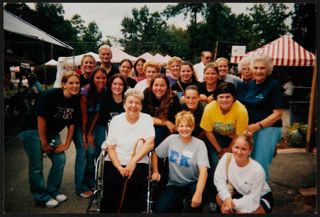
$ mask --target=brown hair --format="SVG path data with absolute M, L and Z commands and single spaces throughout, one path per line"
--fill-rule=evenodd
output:
M 252 151 L 253 147 L 253 138 L 251 134 L 246 131 L 243 132 L 243 133 L 239 135 L 236 139 L 241 138 L 243 138 L 249 145 Z
M 66 71 L 63 75 L 61 79 L 61 83 L 63 87 L 63 84 L 67 83 L 68 79 L 73 76 L 77 77 L 79 80 L 80 83 L 80 75 L 74 71 Z

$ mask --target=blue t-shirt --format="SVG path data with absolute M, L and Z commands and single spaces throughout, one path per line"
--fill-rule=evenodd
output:
M 260 84 L 256 84 L 255 80 L 250 81 L 247 85 L 241 85 L 237 88 L 239 89 L 237 97 L 240 102 L 245 105 L 248 111 L 249 119 L 249 124 L 258 122 L 264 119 L 273 113 L 273 109 L 280 109 L 284 108 L 283 97 L 283 92 L 279 82 L 274 79 L 275 78 L 268 77 L 264 82 Z M 280 119 L 271 126 L 276 127 L 282 127 L 282 120 Z

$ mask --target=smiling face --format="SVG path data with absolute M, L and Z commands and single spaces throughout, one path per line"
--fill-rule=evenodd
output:
M 169 66 L 168 68 L 171 75 L 175 78 L 179 78 L 181 65 L 178 61 L 173 61 Z
M 267 79 L 268 75 L 268 71 L 266 63 L 263 61 L 256 61 L 254 62 L 253 62 L 251 67 L 252 71 L 253 78 L 255 79 L 257 84 L 264 82 Z
M 198 104 L 200 100 L 200 96 L 197 90 L 191 89 L 187 89 L 184 94 L 185 102 L 186 106 L 192 111 L 196 110 L 198 106 Z
M 84 58 L 81 65 L 81 71 L 82 71 L 89 75 L 91 74 L 95 66 L 95 62 L 92 57 L 88 56 L 84 57 Z
M 186 120 L 182 119 L 180 123 L 178 124 L 177 129 L 178 132 L 181 137 L 185 139 L 191 138 L 193 129 L 194 129 Z
M 238 137 L 235 141 L 232 147 L 232 152 L 237 164 L 239 165 L 243 165 L 247 162 L 252 151 L 250 144 L 242 137 Z
M 157 73 L 157 71 L 155 67 L 151 66 L 147 66 L 145 70 L 146 77 L 148 82 L 150 82 L 154 75 L 155 76 Z
M 142 109 L 142 105 L 141 100 L 139 97 L 132 95 L 131 95 L 127 97 L 124 103 L 124 109 L 127 115 L 134 118 L 138 116 Z
M 128 78 L 130 74 L 132 67 L 130 63 L 126 61 L 122 63 L 119 69 L 120 73 L 120 75 L 125 76 L 123 77 Z
M 136 71 L 138 72 L 138 76 L 144 76 L 145 72 L 144 74 L 143 68 L 144 62 L 141 60 L 140 59 L 136 65 Z
M 180 77 L 182 82 L 187 83 L 192 81 L 192 77 L 193 73 L 192 68 L 188 65 L 182 65 L 180 71 Z
M 215 69 L 210 67 L 211 68 L 207 68 L 207 69 L 204 73 L 204 81 L 208 84 L 213 84 L 217 82 L 218 81 L 218 77 L 219 77 L 218 73 Z
M 225 60 L 221 60 L 217 62 L 219 72 L 219 76 L 223 78 L 224 76 L 228 74 L 229 68 L 228 64 Z
M 105 88 L 107 81 L 107 75 L 101 71 L 99 71 L 95 73 L 94 76 L 93 80 L 98 92 L 100 92 Z
M 226 113 L 230 111 L 234 101 L 234 97 L 229 93 L 222 93 L 217 96 L 217 101 L 221 111 L 224 113 Z
M 166 94 L 168 86 L 167 85 L 166 81 L 162 78 L 156 78 L 154 81 L 152 88 L 152 91 L 156 97 L 156 98 L 160 99 Z
M 107 64 L 111 63 L 112 56 L 112 52 L 110 48 L 103 48 L 101 49 L 100 49 L 99 53 L 99 57 L 101 61 L 102 64 Z
M 111 88 L 111 92 L 115 95 L 122 95 L 124 88 L 123 82 L 120 78 L 116 78 L 112 81 Z
M 65 83 L 62 83 L 63 92 L 66 97 L 70 97 L 79 93 L 80 87 L 80 79 L 76 76 L 70 76 Z

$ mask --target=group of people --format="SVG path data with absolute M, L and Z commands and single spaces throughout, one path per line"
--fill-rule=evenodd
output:
M 101 64 L 98 68 L 92 55 L 84 55 L 81 62 L 81 74 L 71 71 L 64 72 L 61 82 L 61 87 L 51 89 L 42 94 L 33 110 L 25 118 L 20 136 L 29 160 L 29 184 L 33 199 L 41 205 L 51 208 L 67 200 L 67 196 L 59 191 L 66 159 L 65 152 L 73 141 L 76 148 L 75 175 L 75 193 L 84 198 L 91 198 L 95 185 L 95 163 L 101 151 L 105 150 L 107 154 L 105 159 L 103 196 L 100 208 L 101 212 L 126 212 L 139 213 L 146 210 L 147 184 L 150 179 L 157 184 L 153 192 L 153 213 L 182 212 L 187 205 L 189 212 L 200 212 L 205 203 L 217 203 L 221 213 L 270 213 L 273 205 L 273 198 L 269 184 L 269 167 L 272 161 L 276 146 L 281 137 L 281 118 L 283 107 L 282 89 L 279 83 L 270 76 L 273 70 L 272 59 L 265 55 L 259 55 L 249 59 L 243 59 L 238 66 L 242 78 L 229 74 L 229 64 L 227 59 L 222 57 L 213 62 L 211 52 L 206 51 L 201 54 L 202 64 L 195 65 L 176 56 L 169 60 L 166 73 L 161 73 L 159 63 L 140 58 L 134 64 L 128 59 L 121 60 L 118 68 L 111 63 L 112 52 L 109 46 L 103 45 L 99 49 Z M 47 153 L 52 162 L 47 184 L 44 183 L 42 153 Z M 65 141 L 61 141 L 59 133 L 67 126 L 67 135 Z M 233 186 L 234 191 L 227 190 L 229 185 Z

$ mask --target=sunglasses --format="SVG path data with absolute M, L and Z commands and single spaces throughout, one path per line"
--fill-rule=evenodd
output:
M 208 56 L 206 57 L 204 58 L 206 59 L 211 59 L 213 58 Z

